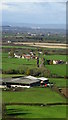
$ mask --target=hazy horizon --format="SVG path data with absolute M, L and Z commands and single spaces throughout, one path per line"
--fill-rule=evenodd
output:
M 50 28 L 48 27 L 53 28 L 51 27 L 56 28 L 65 28 L 66 20 L 66 3 L 64 2 L 37 2 L 39 3 L 35 2 L 9 2 L 9 0 L 6 3 L 6 0 L 5 0 L 3 4 L 2 13 L 2 23 L 4 24 L 6 23 L 10 25 L 20 26 L 24 24 L 25 27 L 25 25 L 27 26 L 31 26 L 32 23 L 32 27 L 36 27 L 34 26 L 41 27 L 39 26 L 43 27 L 47 27 Z
M 37 24 L 33 23 L 15 23 L 5 22 L 3 23 L 2 21 L 2 26 L 6 26 L 19 27 L 25 27 L 29 28 L 27 27 L 31 28 L 35 28 L 42 29 L 40 28 L 46 29 L 44 28 L 48 29 L 50 28 L 53 29 L 51 28 L 56 29 L 66 29 L 66 25 L 64 24 L 39 24 L 35 23 Z

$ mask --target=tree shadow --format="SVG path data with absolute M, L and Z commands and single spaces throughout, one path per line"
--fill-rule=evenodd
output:
M 6 115 L 9 117 L 16 117 L 22 115 L 23 115 L 32 114 L 28 112 L 28 110 L 15 109 L 9 109 L 6 111 Z

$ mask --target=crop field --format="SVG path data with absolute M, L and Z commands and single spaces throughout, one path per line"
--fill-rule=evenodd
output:
M 10 117 L 19 118 L 66 118 L 66 106 L 62 106 L 64 105 L 60 106 L 61 105 L 57 106 L 44 107 L 38 106 L 28 106 L 20 105 L 22 106 L 18 105 L 20 106 L 16 105 L 14 105 L 10 106 L 12 105 L 7 105 L 6 108 L 6 112 L 8 116 L 8 117 L 12 118 Z
M 31 46 L 38 47 L 51 48 L 58 48 L 59 46 L 60 50 L 62 47 L 62 49 L 66 49 L 66 44 L 62 44 L 52 43 L 41 43 L 37 42 L 39 43 L 35 42 L 37 43 L 29 42 L 14 42 L 15 45 L 22 45 L 20 44 Z M 68 46 L 67 47 L 68 49 Z
M 21 91 L 14 92 L 12 91 L 3 91 L 2 98 L 3 98 L 3 102 L 6 103 L 53 103 L 62 102 L 66 102 L 65 98 L 61 96 L 56 92 L 54 91 L 49 88 L 32 88 L 28 89 L 24 89 Z

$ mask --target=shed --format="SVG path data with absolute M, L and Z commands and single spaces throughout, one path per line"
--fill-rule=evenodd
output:
M 49 83 L 49 82 L 48 78 L 43 77 L 39 77 L 41 78 L 37 78 L 42 82 L 45 83 Z
M 3 85 L 6 85 L 8 87 L 19 87 L 30 88 L 31 87 L 40 85 L 40 80 L 30 76 L 26 76 L 26 77 L 15 78 L 7 79 L 3 79 Z

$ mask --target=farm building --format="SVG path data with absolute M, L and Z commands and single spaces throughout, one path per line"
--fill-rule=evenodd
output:
M 35 59 L 36 57 L 36 56 L 28 54 L 23 54 L 25 55 L 22 55 L 23 60 L 24 58 L 27 59 Z
M 14 57 L 17 58 L 21 58 L 21 55 L 19 54 L 14 53 Z
M 48 65 L 52 65 L 52 64 L 56 65 L 59 64 L 63 64 L 65 62 L 62 60 L 46 60 L 46 62 Z
M 43 83 L 48 83 L 50 81 L 48 79 L 43 77 L 39 78 L 38 78 L 31 76 L 24 76 L 26 77 L 15 78 L 11 78 L 3 79 L 2 82 L 3 84 L 1 85 L 11 88 L 12 87 L 16 87 L 29 88 L 35 86 L 40 86 L 41 81 L 45 82 Z
M 22 55 L 23 60 L 24 58 L 29 59 L 31 59 L 31 55 L 29 54 L 26 54 Z
M 15 78 L 7 79 L 3 79 L 3 85 L 6 85 L 8 87 L 17 87 L 30 88 L 31 87 L 40 85 L 40 80 L 36 79 L 33 77 L 31 79 L 30 75 L 29 77 L 25 77 Z

